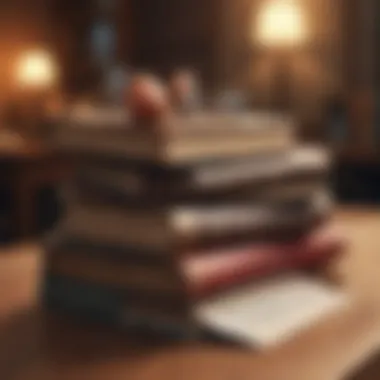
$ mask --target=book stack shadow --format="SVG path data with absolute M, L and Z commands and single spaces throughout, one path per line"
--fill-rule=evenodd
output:
M 331 219 L 334 204 L 328 189 L 328 181 L 331 159 L 327 151 L 319 146 L 307 146 L 297 143 L 292 120 L 279 115 L 259 113 L 220 114 L 203 112 L 191 114 L 176 114 L 154 126 L 143 127 L 131 121 L 123 114 L 96 118 L 97 125 L 89 118 L 70 115 L 56 132 L 54 142 L 59 149 L 74 158 L 77 164 L 75 174 L 65 193 L 67 212 L 47 243 L 48 250 L 44 280 L 44 304 L 56 313 L 74 316 L 81 320 L 100 322 L 120 327 L 131 333 L 172 339 L 209 340 L 235 343 L 252 347 L 270 345 L 293 334 L 328 310 L 332 310 L 343 303 L 339 287 L 324 279 L 325 269 L 342 254 L 344 246 L 342 238 L 332 226 Z

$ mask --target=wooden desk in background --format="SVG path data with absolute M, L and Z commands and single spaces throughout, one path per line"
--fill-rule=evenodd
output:
M 25 239 L 31 237 L 36 233 L 37 219 L 37 195 L 40 189 L 46 186 L 56 186 L 68 176 L 70 172 L 70 167 L 67 161 L 43 144 L 39 144 L 34 142 L 25 141 L 24 143 L 16 144 L 0 145 L 0 183 L 10 187 L 12 197 L 11 214 L 11 227 L 12 233 L 17 238 Z
M 336 217 L 349 239 L 350 247 L 347 256 L 340 264 L 344 279 L 344 285 L 355 300 L 351 309 L 328 318 L 283 346 L 264 353 L 256 353 L 237 349 L 198 345 L 158 348 L 153 345 L 134 342 L 121 332 L 50 319 L 37 310 L 39 275 L 43 260 L 43 256 L 38 247 L 19 247 L 10 252 L 0 254 L 0 322 L 0 379 L 8 380 L 205 380 L 341 380 L 355 367 L 380 350 L 380 268 L 380 217 L 377 211 L 342 211 Z

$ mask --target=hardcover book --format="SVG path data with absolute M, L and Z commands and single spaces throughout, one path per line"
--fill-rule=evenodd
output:
M 147 126 L 134 126 L 129 123 L 124 126 L 102 124 L 101 126 L 83 124 L 79 118 L 70 118 L 65 122 L 69 125 L 56 129 L 54 141 L 57 148 L 71 154 L 87 155 L 123 159 L 135 159 L 165 163 L 184 163 L 204 159 L 227 158 L 268 151 L 276 151 L 289 148 L 294 144 L 293 129 L 293 121 L 285 117 L 275 116 L 268 114 L 237 114 L 221 115 L 211 113 L 207 114 L 174 115 L 165 121 L 163 125 Z
M 179 166 L 139 165 L 135 163 L 121 164 L 112 160 L 97 160 L 82 164 L 76 178 L 76 188 L 80 193 L 91 194 L 95 196 L 101 196 L 111 202 L 115 200 L 126 203 L 140 202 L 151 203 L 168 203 L 189 198 L 199 198 L 203 195 L 233 197 L 245 196 L 243 191 L 250 192 L 252 197 L 268 192 L 275 192 L 278 187 L 293 188 L 308 187 L 325 184 L 330 167 L 330 157 L 326 150 L 318 147 L 308 147 L 304 148 L 296 148 L 290 151 L 250 156 L 238 159 L 211 161 Z
M 194 205 L 145 209 L 133 209 L 89 203 L 71 204 L 67 217 L 61 222 L 61 230 L 66 236 L 105 244 L 110 243 L 123 246 L 136 246 L 161 252 L 174 248 L 179 250 L 214 244 L 218 245 L 229 242 L 249 240 L 283 239 L 292 238 L 306 232 L 311 228 L 329 215 L 332 203 L 327 193 L 316 193 L 308 202 L 281 205 L 265 204 L 249 202 L 198 206 Z
M 189 314 L 181 314 L 162 312 L 151 309 L 138 308 L 133 305 L 128 305 L 127 300 L 119 293 L 52 277 L 46 282 L 45 303 L 49 309 L 92 320 L 123 327 L 127 332 L 141 334 L 145 333 L 171 339 L 212 340 L 254 349 L 267 349 L 291 339 L 320 320 L 348 307 L 350 303 L 349 298 L 345 292 L 316 278 L 291 273 L 281 276 L 254 282 L 195 304 Z
M 278 244 L 270 243 L 252 243 L 245 245 L 233 245 L 225 248 L 194 251 L 190 251 L 179 257 L 170 257 L 162 256 L 161 262 L 143 262 L 131 252 L 125 254 L 125 258 L 113 257 L 106 251 L 101 254 L 91 255 L 91 252 L 71 251 L 65 251 L 58 247 L 48 256 L 48 269 L 49 273 L 59 277 L 66 277 L 115 288 L 126 289 L 131 292 L 136 292 L 156 294 L 165 294 L 171 297 L 183 297 L 190 300 L 197 300 L 219 292 L 265 276 L 272 275 L 281 271 L 321 267 L 339 255 L 344 245 L 342 237 L 330 226 L 325 226 L 294 242 Z

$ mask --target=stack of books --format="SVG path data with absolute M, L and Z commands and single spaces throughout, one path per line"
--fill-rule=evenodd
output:
M 71 116 L 55 135 L 55 145 L 77 159 L 76 174 L 66 193 L 67 213 L 49 241 L 44 288 L 46 306 L 57 311 L 121 326 L 130 331 L 177 338 L 216 339 L 254 346 L 269 345 L 309 324 L 324 313 L 341 305 L 344 298 L 338 289 L 316 278 L 343 251 L 343 240 L 329 222 L 333 204 L 328 188 L 330 155 L 320 147 L 297 144 L 293 122 L 285 117 L 262 113 L 222 114 L 201 112 L 192 114 L 175 114 L 154 126 L 142 127 L 129 120 L 126 114 L 98 117 L 103 123 L 92 123 L 85 117 Z

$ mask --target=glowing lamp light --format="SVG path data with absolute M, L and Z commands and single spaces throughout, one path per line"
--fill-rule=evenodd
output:
M 41 50 L 27 51 L 21 56 L 16 68 L 16 81 L 18 85 L 24 88 L 47 89 L 53 86 L 57 80 L 57 70 L 54 61 L 48 52 Z
M 268 0 L 264 5 L 258 17 L 257 28 L 254 32 L 255 38 L 260 45 L 268 47 L 292 47 L 300 45 L 307 39 L 308 35 L 305 18 L 301 8 L 295 0 Z

